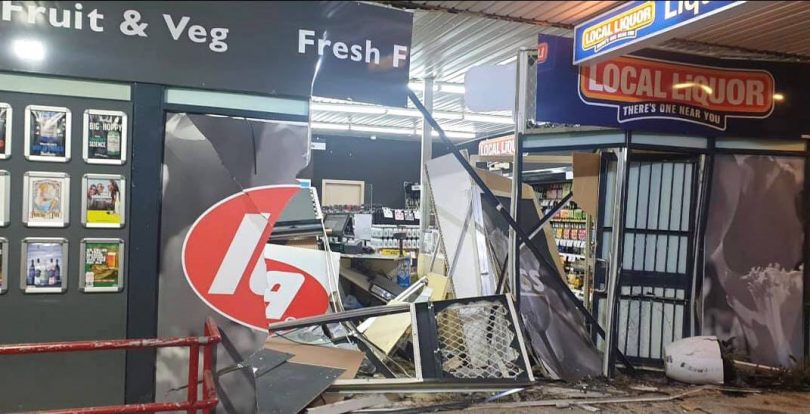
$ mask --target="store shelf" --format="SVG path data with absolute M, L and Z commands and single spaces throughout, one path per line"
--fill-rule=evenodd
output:
M 568 258 L 577 259 L 585 259 L 585 256 L 580 254 L 561 253 L 559 253 L 559 255 L 564 256 Z
M 574 223 L 585 223 L 588 221 L 584 219 L 552 219 L 549 221 L 554 222 Z

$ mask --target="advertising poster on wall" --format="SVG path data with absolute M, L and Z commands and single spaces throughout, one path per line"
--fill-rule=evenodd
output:
M 8 104 L 0 103 L 0 159 L 8 158 L 11 154 L 11 129 L 12 109 Z
M 125 113 L 117 111 L 107 111 L 90 109 L 84 112 L 83 133 L 83 157 L 86 162 L 92 164 L 108 164 L 119 165 L 124 163 L 126 158 L 127 138 L 127 118 Z
M 65 227 L 69 220 L 69 177 L 64 173 L 32 172 L 26 172 L 24 183 L 24 203 L 23 220 L 28 227 Z
M 82 201 L 82 220 L 86 227 L 97 227 L 118 228 L 123 226 L 125 219 L 125 179 L 119 175 L 85 174 L 82 185 L 84 197 Z
M 116 239 L 83 239 L 81 249 L 81 274 L 84 278 L 80 280 L 80 289 L 86 292 L 119 291 L 123 286 L 123 273 L 121 264 L 123 260 L 123 241 Z
M 216 276 L 230 244 L 236 246 L 248 239 L 251 247 L 269 230 L 266 225 L 277 218 L 261 218 L 245 210 L 260 208 L 285 202 L 270 191 L 277 185 L 295 186 L 294 191 L 301 191 L 295 176 L 308 165 L 309 143 L 306 124 L 291 122 L 269 122 L 181 113 L 171 113 L 166 115 L 163 172 L 163 191 L 161 221 L 160 272 L 158 292 L 158 336 L 191 336 L 203 334 L 199 321 L 211 315 L 221 329 L 223 340 L 233 345 L 227 352 L 220 346 L 216 359 L 218 369 L 237 362 L 261 347 L 268 332 L 249 328 L 222 315 L 228 303 L 243 300 L 237 295 L 248 294 L 263 300 L 253 292 L 261 290 L 252 283 L 237 283 L 234 290 L 228 289 L 228 283 L 213 285 L 212 280 L 229 281 Z M 188 364 L 187 356 L 165 350 L 158 350 L 155 377 L 157 395 L 165 395 L 170 389 L 187 384 L 188 379 L 183 370 Z M 218 385 L 233 405 L 224 411 L 233 413 L 254 412 L 255 394 L 249 379 L 239 376 L 223 376 Z M 207 248 L 209 255 L 197 255 L 199 260 L 213 262 L 210 266 L 200 268 L 209 272 L 208 284 L 198 288 L 212 304 L 207 303 L 196 293 L 186 273 L 194 274 L 196 260 L 183 255 L 195 250 L 195 246 Z M 209 228 L 206 217 L 226 223 L 228 235 L 221 230 L 201 239 L 189 236 L 193 231 L 204 237 Z M 235 233 L 243 221 L 246 225 L 238 241 Z M 258 317 L 264 317 L 267 305 L 262 301 Z M 205 183 L 205 191 L 200 191 L 200 183 Z M 277 210 L 251 210 L 257 213 Z M 233 211 L 242 211 L 241 215 L 234 216 Z M 300 289 L 307 289 L 307 281 Z
M 0 294 L 4 293 L 8 288 L 8 240 L 4 238 L 0 237 Z
M 30 105 L 26 107 L 25 124 L 25 155 L 28 160 L 54 162 L 67 162 L 70 158 L 71 113 L 68 108 Z
M 66 276 L 66 241 L 62 239 L 25 239 L 23 243 L 23 251 L 21 267 L 23 278 L 22 285 L 25 293 L 58 293 L 63 291 L 64 283 Z
M 803 346 L 802 332 L 803 272 L 802 268 L 805 218 L 801 211 L 805 163 L 802 158 L 747 155 L 716 155 L 705 240 L 705 274 L 702 288 L 703 308 L 703 335 L 715 335 L 733 346 L 733 352 L 750 357 L 752 362 L 773 366 L 791 366 L 793 358 L 801 359 Z
M 10 175 L 8 171 L 0 170 L 0 227 L 4 227 L 8 225 L 10 221 L 9 217 L 10 211 Z

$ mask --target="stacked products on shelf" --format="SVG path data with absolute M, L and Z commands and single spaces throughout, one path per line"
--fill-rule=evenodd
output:
M 587 270 L 586 255 L 590 231 L 587 214 L 571 201 L 554 215 L 550 221 L 553 236 L 557 246 L 569 284 L 574 290 L 582 290 L 585 274 Z M 536 189 L 544 215 L 561 201 L 571 190 L 572 182 L 559 183 L 540 185 Z
M 419 226 L 405 225 L 395 226 L 397 225 L 378 225 L 374 224 L 371 230 L 372 234 L 372 238 L 370 242 L 370 246 L 375 249 L 399 249 L 399 240 L 393 236 L 398 233 L 404 233 L 403 245 L 403 249 L 407 249 L 411 250 L 419 248 Z

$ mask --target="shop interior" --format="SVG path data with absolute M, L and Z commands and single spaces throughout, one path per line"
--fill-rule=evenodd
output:
M 808 292 L 808 136 L 804 72 L 810 59 L 810 50 L 765 34 L 758 48 L 748 48 L 735 34 L 758 13 L 807 14 L 809 6 L 790 1 L 738 10 L 727 27 L 717 21 L 691 33 L 589 63 L 573 64 L 578 48 L 570 36 L 590 19 L 631 5 L 613 1 L 509 5 L 501 12 L 489 2 L 326 2 L 287 5 L 269 3 L 231 13 L 210 2 L 196 12 L 205 19 L 218 15 L 234 24 L 229 45 L 240 63 L 256 57 L 255 67 L 235 68 L 211 42 L 204 58 L 179 43 L 154 43 L 155 56 L 177 55 L 162 68 L 134 68 L 129 56 L 114 65 L 89 68 L 54 51 L 87 44 L 86 31 L 67 41 L 47 29 L 37 33 L 47 46 L 38 59 L 37 39 L 16 44 L 14 64 L 0 64 L 0 313 L 9 316 L 0 323 L 0 411 L 5 412 L 124 412 L 422 412 L 503 404 L 506 411 L 561 401 L 557 408 L 571 407 L 569 387 L 610 411 L 612 397 L 643 404 L 656 392 L 663 403 L 722 384 L 745 396 L 740 375 L 765 376 L 776 390 L 785 385 L 784 374 L 805 363 L 810 347 Z M 686 99 L 703 93 L 707 101 L 672 116 L 646 116 L 635 105 L 675 105 L 661 96 L 649 101 L 612 95 L 606 63 L 615 61 L 633 69 L 663 68 L 656 76 L 689 74 L 689 82 L 666 84 Z M 260 35 L 298 38 L 304 46 L 274 46 L 259 58 L 236 27 L 252 11 L 291 17 Z M 366 36 L 365 62 L 342 58 L 336 39 L 331 56 L 310 55 L 302 18 L 330 36 Z M 139 6 L 144 19 L 187 10 L 180 2 Z M 106 15 L 131 13 L 119 4 L 102 2 Z M 451 403 L 419 400 L 415 395 L 439 393 Z M 113 46 L 123 47 L 148 38 L 134 33 Z M 794 41 L 810 34 L 791 19 Z M 0 33 L 18 34 L 12 24 L 0 20 Z M 744 76 L 753 87 L 744 91 L 731 84 Z M 284 61 L 271 80 L 257 76 Z M 372 51 L 395 51 L 379 63 Z M 540 398 L 532 390 L 560 385 Z

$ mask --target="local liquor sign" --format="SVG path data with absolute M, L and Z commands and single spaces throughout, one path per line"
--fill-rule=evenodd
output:
M 478 156 L 493 156 L 514 155 L 514 136 L 510 135 L 508 136 L 500 137 L 482 141 L 479 143 L 478 152 Z
M 313 95 L 404 107 L 407 101 L 412 23 L 412 14 L 405 11 L 356 2 L 320 1 L 262 2 L 184 2 L 180 1 L 150 2 L 134 1 L 124 2 L 2 1 L 0 5 L 0 70 L 18 71 L 96 79 L 145 82 L 170 85 L 305 97 Z
M 629 1 L 616 8 L 577 25 L 574 30 L 575 37 L 573 62 L 577 64 L 628 53 L 673 37 L 695 31 L 740 12 L 750 11 L 762 6 L 760 2 L 742 1 Z
M 810 86 L 810 82 L 800 75 L 808 66 L 799 64 L 722 60 L 645 50 L 635 54 L 594 63 L 576 66 L 571 63 L 571 39 L 541 35 L 540 42 L 546 51 L 545 61 L 538 61 L 537 121 L 543 121 L 603 126 L 644 131 L 714 136 L 723 135 L 744 137 L 797 138 L 810 132 L 810 122 L 800 114 L 809 103 L 807 95 L 800 92 Z

